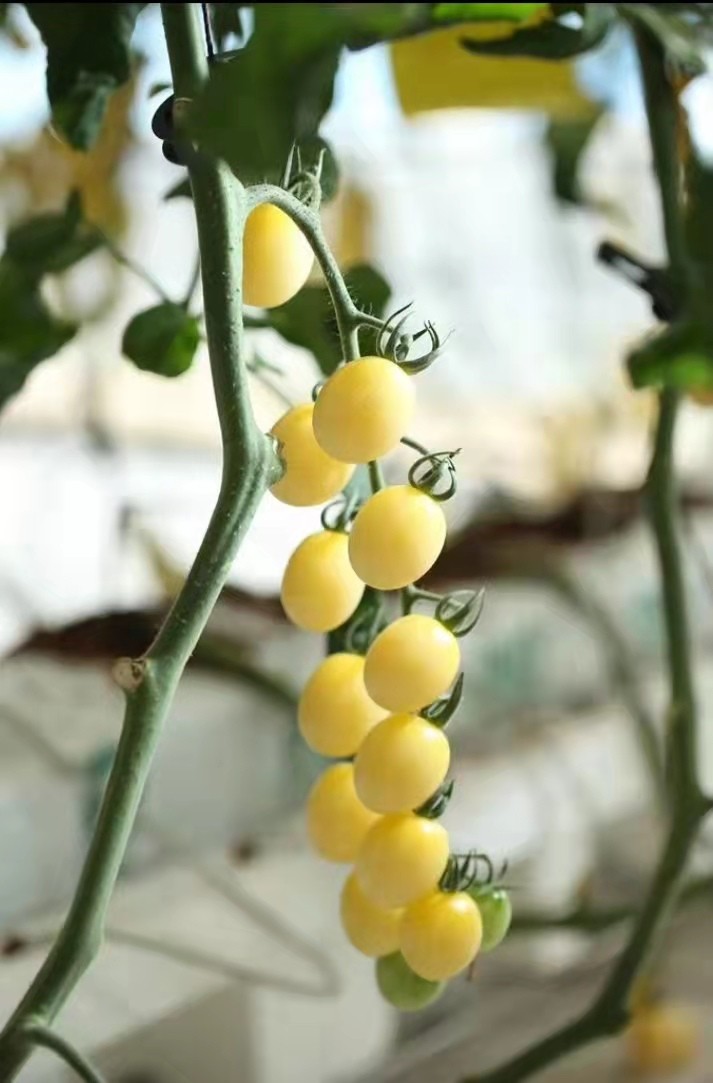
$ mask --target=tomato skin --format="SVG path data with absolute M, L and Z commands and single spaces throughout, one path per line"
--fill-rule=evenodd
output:
M 283 476 L 269 488 L 273 495 L 283 503 L 293 506 L 313 506 L 322 504 L 330 500 L 344 488 L 353 473 L 354 467 L 337 461 L 326 455 L 316 442 L 312 429 L 313 404 L 302 404 L 287 411 L 272 428 L 271 433 L 281 444 L 281 456 L 285 464 Z
M 296 295 L 308 279 L 314 260 L 314 255 L 308 242 L 300 229 L 284 211 L 269 203 L 256 206 L 246 219 L 243 243 L 243 300 L 246 305 L 269 309 L 282 305 Z
M 342 925 L 351 944 L 364 955 L 376 958 L 397 952 L 399 939 L 399 928 L 403 911 L 399 909 L 388 910 L 375 906 L 364 894 L 353 872 L 346 880 L 342 890 L 340 902 L 340 913 Z
M 426 981 L 414 973 L 408 965 L 400 952 L 379 958 L 376 965 L 376 975 L 378 987 L 385 1000 L 401 1011 L 407 1012 L 420 1010 L 437 1000 L 445 989 L 445 983 Z
M 627 1055 L 631 1064 L 640 1072 L 667 1075 L 679 1072 L 689 1066 L 699 1052 L 700 1042 L 700 1033 L 695 1019 L 683 1006 L 662 1002 L 650 1004 L 637 1010 L 626 1032 Z
M 482 924 L 482 941 L 480 950 L 484 953 L 492 951 L 502 943 L 508 933 L 512 919 L 512 906 L 509 895 L 501 888 L 490 889 L 473 887 L 466 892 L 474 899 L 480 913 Z
M 479 910 L 472 898 L 464 892 L 448 893 L 438 891 L 406 907 L 400 927 L 400 949 L 407 963 L 416 974 L 429 981 L 442 981 L 450 979 L 467 967 L 475 957 L 480 947 L 482 936 L 482 924 Z
M 352 565 L 357 574 L 367 585 L 380 590 L 393 590 L 400 589 L 421 579 L 436 561 L 444 545 L 447 529 L 446 520 L 441 506 L 429 496 L 410 485 L 400 485 L 386 488 L 374 494 L 362 507 L 356 517 L 350 534 L 349 553 Z
M 354 763 L 356 789 L 360 798 L 367 807 L 378 813 L 392 813 L 407 812 L 420 807 L 433 795 L 445 778 L 450 762 L 450 745 L 443 731 L 421 717 L 409 714 L 395 714 L 382 721 L 371 730 L 360 747 Z
M 359 655 L 344 652 L 330 655 L 321 662 L 304 687 L 298 706 L 298 724 L 302 737 L 312 750 L 325 757 L 349 757 L 354 755 L 371 729 L 386 716 L 387 712 L 373 702 L 367 694 L 363 679 L 364 659 Z
M 326 769 L 313 786 L 307 800 L 307 831 L 314 849 L 326 860 L 338 863 L 353 862 L 369 830 L 378 821 L 378 816 L 365 808 L 358 798 L 355 790 L 352 765 L 348 763 L 338 763 Z
M 435 619 L 418 614 L 410 614 L 396 620 L 379 634 L 370 647 L 366 657 L 364 677 L 368 693 L 374 701 L 394 713 L 400 712 L 415 713 L 436 699 L 446 691 L 456 677 L 460 663 L 460 650 L 456 637 Z
M 411 422 L 415 407 L 415 391 L 412 379 L 395 363 L 385 358 L 370 356 L 349 362 L 335 371 L 321 388 L 315 406 L 313 420 L 315 436 L 321 447 L 334 458 L 347 463 L 366 463 L 386 455 L 396 447 Z
M 352 570 L 348 557 L 348 540 L 345 534 L 333 531 L 321 531 L 304 539 L 290 557 L 283 577 L 281 599 L 284 610 L 292 623 L 305 630 L 316 632 L 327 632 L 341 625 L 353 614 L 362 597 L 364 586 Z
M 385 908 L 401 908 L 434 891 L 447 865 L 449 854 L 449 841 L 447 832 L 438 822 L 412 814 L 379 817 L 366 836 L 357 856 L 355 871 L 364 894 L 376 905 Z

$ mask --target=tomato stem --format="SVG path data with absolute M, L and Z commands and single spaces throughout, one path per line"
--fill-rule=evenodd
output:
M 0 1037 L 0 1078 L 6 1083 L 15 1078 L 32 1051 L 40 1028 L 49 1026 L 100 949 L 103 940 L 107 910 L 122 864 L 163 725 L 181 676 L 212 611 L 248 527 L 267 487 L 280 477 L 281 467 L 272 441 L 256 426 L 249 395 L 249 379 L 244 355 L 242 305 L 242 233 L 248 209 L 247 193 L 223 163 L 209 160 L 187 146 L 187 164 L 191 182 L 201 258 L 207 343 L 223 448 L 223 473 L 216 506 L 188 577 L 149 650 L 139 659 L 126 661 L 115 669 L 127 700 L 123 728 L 94 833 L 67 917 L 46 959 Z M 197 4 L 162 4 L 162 14 L 177 101 L 191 102 L 208 77 Z
M 660 572 L 671 701 L 667 721 L 667 775 L 669 782 L 669 829 L 647 893 L 623 950 L 610 971 L 602 991 L 582 1015 L 494 1069 L 470 1078 L 464 1083 L 517 1083 L 583 1046 L 621 1031 L 629 1021 L 631 997 L 635 982 L 646 965 L 679 895 L 689 854 L 713 802 L 701 789 L 697 766 L 697 712 L 693 688 L 689 625 L 682 565 L 673 456 L 673 444 L 678 406 L 678 392 L 666 388 L 660 395 L 658 415 L 646 488 L 646 501 Z M 682 221 L 680 182 L 679 127 L 682 115 L 668 73 L 664 46 L 637 17 L 632 6 L 628 15 L 634 26 L 656 174 L 658 181 L 670 269 L 674 280 L 685 289 L 688 276 L 687 257 Z

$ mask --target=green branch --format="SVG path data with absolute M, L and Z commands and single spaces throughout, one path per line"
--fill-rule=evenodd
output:
M 696 766 L 696 714 L 691 667 L 688 619 L 684 586 L 673 463 L 673 444 L 677 406 L 677 394 L 666 389 L 661 395 L 652 459 L 646 486 L 647 505 L 660 571 L 670 687 L 666 760 L 669 803 L 669 825 L 666 840 L 645 899 L 623 951 L 614 964 L 601 993 L 583 1015 L 495 1069 L 470 1078 L 466 1083 L 517 1083 L 585 1045 L 620 1031 L 628 1023 L 630 999 L 634 982 L 646 964 L 675 905 L 689 854 L 710 805 L 700 789 Z M 677 138 L 678 111 L 675 95 L 667 77 L 663 45 L 640 25 L 635 34 L 643 81 L 655 169 L 661 193 L 661 204 L 670 265 L 676 281 L 686 287 L 686 257 L 680 211 L 680 168 Z
M 162 728 L 182 673 L 217 600 L 242 539 L 266 488 L 279 476 L 279 462 L 272 443 L 256 426 L 248 393 L 248 379 L 244 361 L 241 292 L 242 268 L 242 234 L 247 208 L 246 194 L 225 166 L 190 153 L 188 165 L 197 224 L 204 291 L 206 332 L 223 448 L 223 472 L 217 504 L 187 580 L 150 649 L 138 660 L 123 659 L 115 666 L 115 677 L 127 695 L 124 725 L 96 827 L 74 897 L 63 926 L 42 967 L 0 1037 L 0 1078 L 6 1083 L 14 1078 L 34 1048 L 27 1031 L 28 1020 L 36 1027 L 50 1024 L 99 950 L 103 937 L 107 909 L 122 863 Z M 168 4 L 161 6 L 177 102 L 193 98 L 208 75 L 196 4 Z
M 105 1083 L 104 1078 L 90 1063 L 85 1057 L 81 1054 L 67 1041 L 48 1027 L 36 1023 L 27 1025 L 24 1029 L 25 1037 L 35 1046 L 52 1051 L 86 1083 Z

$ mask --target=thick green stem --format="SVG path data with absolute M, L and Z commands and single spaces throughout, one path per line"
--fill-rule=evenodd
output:
M 667 757 L 670 815 L 668 834 L 644 902 L 623 951 L 615 963 L 599 996 L 582 1016 L 495 1069 L 470 1079 L 470 1083 L 517 1083 L 586 1044 L 619 1031 L 628 1021 L 632 986 L 646 964 L 678 897 L 689 853 L 710 805 L 700 790 L 696 761 L 696 710 L 693 690 L 688 621 L 682 567 L 673 463 L 673 444 L 677 406 L 677 393 L 665 389 L 661 396 L 653 453 L 647 484 L 647 504 L 660 569 L 671 701 L 668 722 Z M 686 255 L 681 221 L 679 164 L 677 138 L 678 111 L 675 95 L 667 77 L 663 45 L 640 25 L 636 32 L 654 160 L 661 196 L 661 204 L 670 265 L 676 281 L 686 288 Z
M 107 909 L 121 866 L 162 728 L 180 678 L 224 584 L 241 540 L 267 487 L 279 475 L 280 465 L 271 441 L 257 429 L 249 398 L 247 373 L 244 361 L 241 292 L 242 268 L 242 231 L 247 209 L 246 194 L 224 165 L 191 154 L 188 161 L 202 265 L 207 339 L 223 447 L 223 472 L 217 504 L 187 580 L 150 649 L 141 659 L 119 661 L 114 674 L 126 693 L 126 712 L 120 740 L 93 837 L 69 912 L 50 953 L 0 1038 L 0 1080 L 13 1080 L 33 1048 L 25 1030 L 27 1021 L 44 1026 L 53 1020 L 99 949 L 103 936 Z M 161 6 L 177 102 L 192 98 L 208 75 L 196 4 L 168 4 Z

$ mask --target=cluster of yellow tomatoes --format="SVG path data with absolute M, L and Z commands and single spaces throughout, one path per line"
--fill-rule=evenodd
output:
M 410 612 L 375 630 L 363 654 L 349 649 L 327 655 L 308 680 L 299 702 L 298 719 L 301 735 L 315 753 L 338 761 L 326 768 L 313 787 L 307 802 L 307 828 L 312 845 L 325 860 L 353 865 L 341 893 L 341 920 L 347 936 L 356 949 L 377 960 L 377 980 L 385 997 L 403 1009 L 421 1007 L 439 995 L 445 981 L 467 968 L 481 948 L 490 949 L 503 939 L 510 921 L 510 901 L 503 890 L 466 890 L 445 829 L 437 820 L 438 794 L 443 791 L 450 762 L 449 740 L 426 709 L 448 693 L 459 673 L 460 649 L 455 633 L 437 618 Z M 431 569 L 446 540 L 446 519 L 434 494 L 411 483 L 379 488 L 347 517 L 307 537 L 292 554 L 284 574 L 280 598 L 289 619 L 300 628 L 324 635 L 345 625 L 354 615 L 367 589 L 382 592 L 407 590 Z M 290 408 L 272 428 L 286 469 L 271 491 L 282 502 L 297 506 L 322 505 L 341 494 L 358 464 L 371 464 L 396 449 L 406 432 L 415 408 L 414 380 L 397 361 L 385 356 L 362 356 L 342 364 L 320 388 L 315 401 Z M 265 206 L 250 215 L 244 253 L 245 296 L 250 303 L 268 307 L 281 303 L 302 286 L 310 267 L 302 234 L 278 208 Z M 270 261 L 280 256 L 280 274 L 270 276 Z

